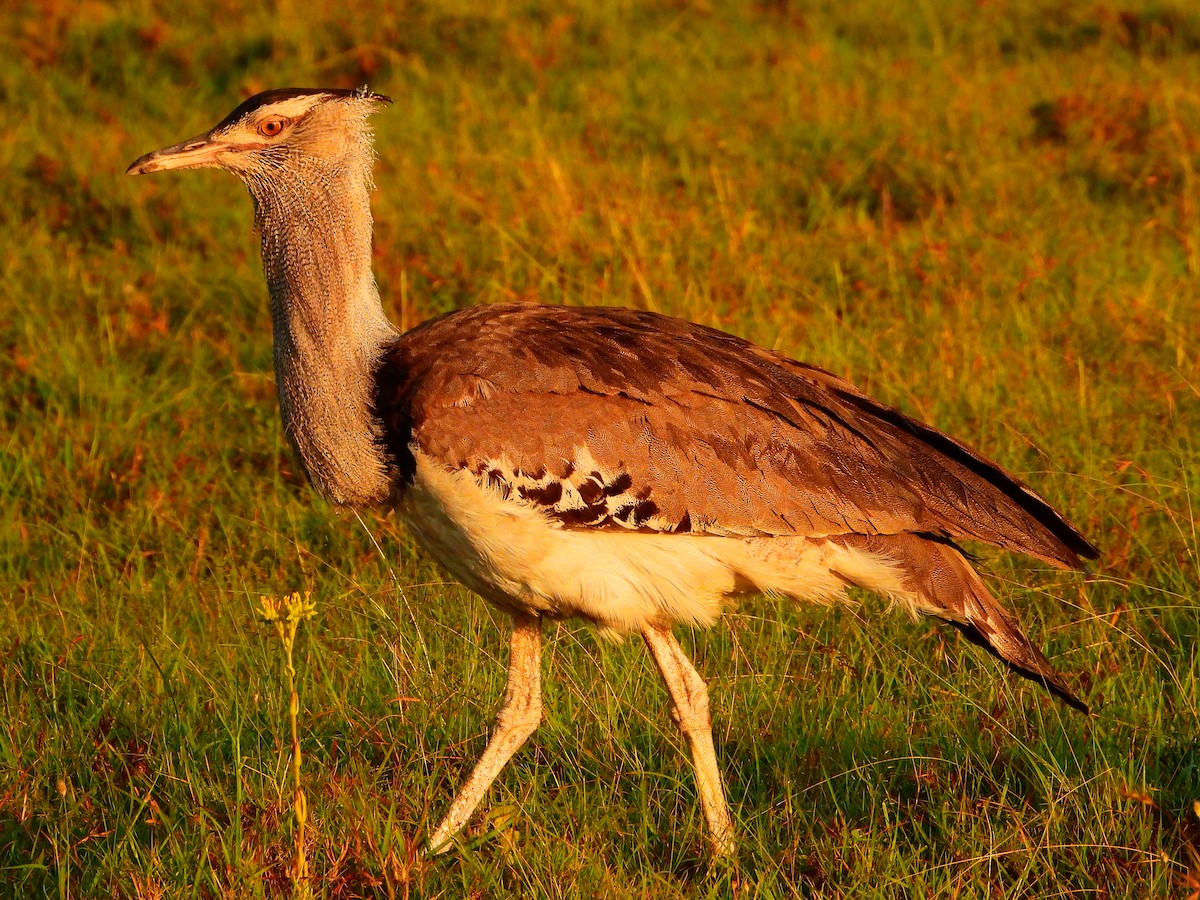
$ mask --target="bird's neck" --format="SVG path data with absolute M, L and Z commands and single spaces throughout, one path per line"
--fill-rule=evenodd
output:
M 384 349 L 396 340 L 397 332 L 385 317 L 371 269 L 372 222 L 369 204 L 370 157 L 308 181 L 302 178 L 275 185 L 251 186 L 262 237 L 262 261 L 270 293 L 274 333 L 274 357 L 280 406 L 286 434 L 315 488 L 338 505 L 361 506 L 385 501 L 391 494 L 391 477 L 380 443 L 380 427 L 372 408 L 374 375 Z

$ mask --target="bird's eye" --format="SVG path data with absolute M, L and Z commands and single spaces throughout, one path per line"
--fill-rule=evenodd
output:
M 284 122 L 282 119 L 274 118 L 262 122 L 258 127 L 259 133 L 267 137 L 273 137 L 279 135 L 282 131 L 284 127 Z

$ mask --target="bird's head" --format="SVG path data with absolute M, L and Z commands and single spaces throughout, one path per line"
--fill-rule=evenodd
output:
M 367 123 L 370 115 L 392 100 L 363 88 L 355 90 L 286 88 L 263 92 L 245 101 L 212 129 L 193 138 L 140 157 L 127 170 L 127 174 L 136 175 L 175 169 L 218 167 L 235 174 L 254 190 L 256 186 L 285 184 L 289 179 L 311 174 L 314 167 L 322 172 L 343 171 L 353 160 L 365 160 L 369 168 L 371 137 Z

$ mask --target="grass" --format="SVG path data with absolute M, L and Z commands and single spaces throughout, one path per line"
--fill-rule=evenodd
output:
M 0 274 L 0 893 L 23 897 L 277 897 L 291 893 L 290 738 L 272 635 L 254 620 L 258 595 L 312 590 L 323 614 L 297 641 L 310 866 L 322 897 L 1189 897 L 1200 888 L 1197 507 L 1200 503 L 1200 17 L 1188 3 L 889 3 L 459 2 L 169 5 L 48 2 L 0 10 L 3 270 Z M 389 314 L 405 325 L 454 307 L 510 299 L 649 307 L 721 327 L 847 375 L 865 389 L 966 439 L 1033 483 L 1106 551 L 1094 580 L 1046 572 L 1029 561 L 984 552 L 997 587 L 1099 711 L 1078 718 L 931 623 L 910 623 L 869 599 L 842 609 L 804 609 L 760 599 L 687 643 L 712 685 L 717 743 L 742 843 L 738 867 L 707 871 L 702 817 L 662 689 L 638 643 L 608 647 L 575 623 L 550 629 L 545 725 L 495 786 L 462 851 L 428 862 L 415 852 L 477 754 L 503 686 L 506 622 L 431 566 L 389 514 L 341 519 L 311 494 L 282 441 L 272 385 L 268 318 L 245 191 L 221 174 L 125 179 L 132 158 L 206 129 L 248 93 L 274 85 L 367 83 L 398 101 L 379 119 L 376 269 Z

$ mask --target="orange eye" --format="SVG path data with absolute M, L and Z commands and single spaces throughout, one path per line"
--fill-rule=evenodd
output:
M 274 137 L 280 134 L 284 127 L 284 121 L 281 119 L 269 119 L 259 124 L 258 129 L 259 133 L 267 137 Z

